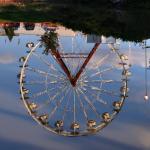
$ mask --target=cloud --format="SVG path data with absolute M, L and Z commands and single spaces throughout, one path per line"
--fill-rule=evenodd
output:
M 124 123 L 118 123 L 117 121 L 116 126 L 116 127 L 112 129 L 112 128 L 105 131 L 107 132 L 104 132 L 103 137 L 107 138 L 108 139 L 113 140 L 117 142 L 120 142 L 124 144 L 134 146 L 132 147 L 137 147 L 137 145 L 141 147 L 141 149 L 150 149 L 150 140 L 149 142 L 150 136 L 150 128 L 148 127 L 143 126 L 138 124 Z
M 62 149 L 70 150 L 70 149 L 74 150 L 76 148 L 74 148 L 70 145 L 64 142 L 64 137 L 59 137 L 45 130 L 40 126 L 29 116 L 22 103 L 17 96 L 12 93 L 0 89 L 0 105 L 1 103 L 0 112 L 0 120 L 2 120 L 2 121 L 0 125 L 0 144 L 3 141 L 8 144 L 10 143 L 10 147 L 14 148 L 15 149 L 21 149 L 21 145 L 22 146 L 26 145 L 27 149 L 31 149 L 35 150 L 36 149 L 42 149 L 46 150 L 51 149 L 55 150 Z M 1 147 L 8 148 L 6 145 L 1 145 L 3 146 Z M 68 139 L 66 139 L 67 143 Z
M 0 55 L 0 64 L 9 64 L 14 63 L 16 59 L 14 55 L 10 54 L 4 54 Z
M 129 58 L 132 65 L 134 65 L 144 68 L 145 66 L 145 57 L 144 50 L 139 51 L 141 50 L 137 51 L 139 50 L 135 51 L 137 50 L 133 50 Z

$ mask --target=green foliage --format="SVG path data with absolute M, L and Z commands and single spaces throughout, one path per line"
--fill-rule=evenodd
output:
M 52 53 L 56 51 L 58 46 L 59 46 L 58 43 L 58 37 L 57 33 L 56 33 L 53 31 L 48 31 L 50 32 L 46 32 L 42 37 L 41 35 L 41 40 L 40 41 L 42 42 L 42 46 L 44 46 L 45 50 L 44 49 L 43 54 L 44 54 L 48 55 L 51 51 Z
M 109 36 L 111 35 L 117 38 L 122 38 L 123 40 L 138 41 L 145 39 L 150 37 L 150 10 L 145 8 L 150 8 L 150 2 L 146 0 L 126 0 L 127 3 L 125 3 L 120 7 L 113 5 L 108 1 L 100 1 L 95 0 L 91 1 L 85 0 L 79 0 L 75 2 L 75 0 L 49 0 L 48 3 L 37 2 L 35 3 L 27 3 L 23 6 L 6 6 L 0 7 L 1 12 L 0 17 L 1 20 L 6 20 L 20 22 L 20 21 L 25 22 L 46 22 L 50 21 L 58 23 L 63 25 L 74 30 L 78 30 L 88 34 L 93 34 Z
M 16 35 L 14 33 L 14 29 L 11 27 L 4 27 L 5 31 L 5 32 L 7 36 L 10 41 L 12 40 L 14 35 Z

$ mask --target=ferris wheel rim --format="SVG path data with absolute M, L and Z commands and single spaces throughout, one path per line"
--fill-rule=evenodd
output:
M 26 58 L 24 62 L 21 70 L 20 81 L 20 85 L 21 97 L 26 108 L 30 116 L 39 124 L 43 127 L 52 132 L 56 134 L 62 135 L 65 136 L 82 136 L 92 134 L 94 134 L 101 130 L 109 124 L 110 124 L 121 110 L 126 98 L 127 90 L 127 86 L 128 88 L 127 84 L 128 84 L 127 80 L 127 76 L 125 76 L 125 89 L 126 89 L 123 94 L 122 96 L 123 96 L 121 100 L 122 103 L 118 112 L 114 111 L 113 112 L 111 115 L 111 118 L 109 122 L 103 122 L 96 127 L 91 129 L 92 130 L 88 129 L 87 129 L 83 131 L 78 133 L 79 132 L 71 132 L 63 130 L 63 131 L 54 130 L 54 128 L 49 125 L 43 125 L 39 120 L 35 114 L 30 110 L 32 109 L 29 109 L 28 102 L 25 100 L 23 92 L 23 76 L 25 72 L 25 68 L 28 61 L 33 52 L 35 51 L 38 46 L 40 46 L 41 42 L 38 43 L 31 49 Z M 118 52 L 115 53 L 117 54 L 119 58 L 120 56 L 119 52 Z M 126 69 L 124 65 L 123 66 L 123 70 L 125 70 Z M 123 63 L 122 59 L 120 59 L 122 63 Z

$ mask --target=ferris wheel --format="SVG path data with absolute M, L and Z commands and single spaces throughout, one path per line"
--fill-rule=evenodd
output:
M 27 43 L 28 50 L 27 55 L 20 58 L 21 66 L 21 71 L 18 75 L 20 86 L 21 97 L 26 108 L 32 118 L 39 124 L 48 130 L 59 135 L 70 136 L 77 136 L 93 134 L 97 133 L 109 124 L 116 116 L 120 111 L 128 94 L 128 78 L 131 74 L 128 69 L 127 60 L 127 56 L 119 52 L 119 50 L 115 47 L 115 43 L 108 43 L 102 44 L 102 42 L 91 43 L 87 41 L 87 36 L 79 32 L 75 37 L 58 37 L 59 45 L 55 51 L 49 51 L 48 55 L 43 54 L 43 48 L 40 41 L 36 44 L 32 43 Z

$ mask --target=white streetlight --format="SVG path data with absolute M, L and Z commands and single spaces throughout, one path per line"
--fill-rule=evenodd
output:
M 146 41 L 144 42 L 145 56 L 145 94 L 144 99 L 145 101 L 149 100 L 148 91 L 148 85 L 147 72 L 147 50 Z

